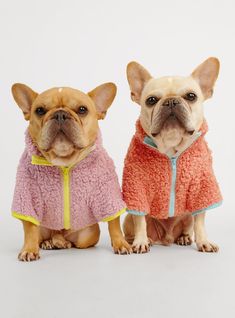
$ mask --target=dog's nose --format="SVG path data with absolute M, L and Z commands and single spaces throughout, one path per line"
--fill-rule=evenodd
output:
M 180 101 L 176 98 L 169 98 L 165 100 L 163 104 L 163 106 L 164 106 L 168 107 L 173 108 L 179 104 L 180 104 Z
M 62 110 L 58 110 L 60 111 L 55 112 L 53 116 L 53 119 L 56 119 L 59 123 L 63 123 L 66 119 L 69 119 L 69 114 L 66 112 Z

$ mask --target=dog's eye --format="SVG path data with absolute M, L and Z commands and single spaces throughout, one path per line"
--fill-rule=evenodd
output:
M 194 93 L 190 92 L 188 93 L 184 96 L 184 100 L 185 99 L 189 101 L 195 101 L 197 99 L 197 95 Z
M 38 107 L 37 109 L 36 107 L 35 113 L 40 116 L 42 116 L 46 113 L 46 109 L 43 107 Z
M 145 103 L 147 104 L 145 105 L 151 106 L 155 105 L 159 100 L 158 98 L 154 96 L 151 96 L 147 98 Z
M 81 115 L 85 115 L 88 111 L 87 107 L 83 106 L 80 106 L 77 111 L 78 114 Z

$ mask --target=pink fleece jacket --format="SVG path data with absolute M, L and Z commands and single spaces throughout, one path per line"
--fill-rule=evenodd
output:
M 123 200 L 113 162 L 103 147 L 101 141 L 100 132 L 97 138 L 94 149 L 88 156 L 75 166 L 68 168 L 57 167 L 52 165 L 44 159 L 33 142 L 27 130 L 26 135 L 26 147 L 19 164 L 17 174 L 16 183 L 12 207 L 13 216 L 54 230 L 71 229 L 78 230 L 103 220 L 108 221 L 115 218 L 125 211 L 125 204 Z
M 123 193 L 124 199 L 127 205 L 127 212 L 137 215 L 143 215 L 147 214 L 160 219 L 165 219 L 169 217 L 178 216 L 188 213 L 195 214 L 215 207 L 221 204 L 222 200 L 220 190 L 213 172 L 211 152 L 208 147 L 206 142 L 204 136 L 208 129 L 206 122 L 204 122 L 197 137 L 187 149 L 177 156 L 169 158 L 167 155 L 160 153 L 151 138 L 146 135 L 138 119 L 136 126 L 136 132 L 129 147 L 125 162 L 123 177 Z

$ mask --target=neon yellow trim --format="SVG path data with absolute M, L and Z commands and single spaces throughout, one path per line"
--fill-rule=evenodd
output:
M 66 230 L 70 229 L 70 173 L 69 175 L 70 169 L 72 167 L 60 167 L 61 171 L 62 169 L 63 177 L 63 190 L 64 208 L 64 227 Z
M 112 216 L 107 217 L 103 219 L 102 218 L 102 222 L 108 222 L 113 220 L 118 217 L 124 213 L 125 213 L 126 209 L 127 208 L 125 208 L 121 210 L 116 213 Z
M 31 162 L 32 164 L 37 165 L 52 166 L 54 165 L 49 162 L 43 157 L 38 156 L 34 155 L 32 155 Z
M 36 225 L 40 225 L 40 222 L 33 217 L 31 216 L 26 216 L 21 214 L 14 211 L 12 212 L 12 216 L 18 219 L 19 219 L 30 222 Z
M 70 229 L 70 177 L 69 173 L 72 166 L 68 166 L 70 167 L 60 167 L 61 170 L 63 175 L 63 192 L 64 210 L 64 229 Z M 49 162 L 43 157 L 32 155 L 32 158 L 31 163 L 35 165 L 52 166 L 54 165 Z

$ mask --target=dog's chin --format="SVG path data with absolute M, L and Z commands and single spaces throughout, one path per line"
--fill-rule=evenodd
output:
M 163 131 L 171 133 L 178 132 L 191 135 L 194 133 L 194 129 L 191 126 L 191 125 L 186 122 L 179 119 L 176 115 L 172 113 L 172 114 L 169 115 L 165 120 L 158 124 L 158 129 L 156 130 L 153 129 L 152 136 L 155 137 Z
M 162 129 L 166 130 L 179 129 L 184 129 L 184 127 L 180 120 L 173 114 L 171 114 L 165 121 L 162 125 Z
M 41 150 L 46 159 L 54 165 L 61 166 L 67 166 L 75 163 L 82 149 L 75 146 L 73 142 L 63 133 L 59 132 L 51 143 L 50 148 L 48 149 L 43 149 Z
M 56 166 L 70 166 L 76 164 L 79 160 L 80 155 L 82 150 L 75 149 L 75 147 L 72 151 L 72 149 L 67 152 L 64 151 L 64 150 L 60 152 L 58 149 L 51 148 L 50 150 L 46 152 L 42 151 L 43 154 L 46 159 L 51 163 Z
M 74 151 L 74 152 L 67 156 L 58 156 L 54 154 L 56 153 L 51 153 L 50 156 L 51 157 L 50 160 L 51 163 L 56 166 L 62 166 L 67 167 L 73 165 L 77 162 L 80 155 L 80 152 L 78 151 Z
M 56 137 L 51 145 L 51 149 L 55 154 L 56 156 L 61 157 L 67 157 L 71 155 L 75 150 L 75 146 L 63 133 L 59 133 Z

